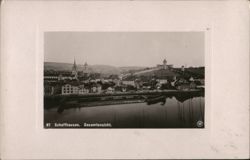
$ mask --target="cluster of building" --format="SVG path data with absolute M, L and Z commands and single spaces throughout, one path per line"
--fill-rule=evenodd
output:
M 124 77 L 118 75 L 114 76 L 104 77 L 100 76 L 100 74 L 90 73 L 88 67 L 87 63 L 84 64 L 84 69 L 80 73 L 77 69 L 77 66 L 75 60 L 71 72 L 52 72 L 44 74 L 44 95 L 53 95 L 60 94 L 64 95 L 77 94 L 103 94 L 127 92 L 136 92 L 151 91 L 175 89 L 180 90 L 187 90 L 199 88 L 204 86 L 204 79 L 199 79 L 195 77 L 187 77 L 181 75 L 184 70 L 183 66 L 179 71 L 179 73 L 175 73 L 173 70 L 173 65 L 167 65 L 165 58 L 162 65 L 157 65 L 158 71 L 153 73 L 149 73 L 146 78 L 144 75 L 139 75 L 137 76 L 131 75 Z M 154 73 L 159 74 L 154 76 Z

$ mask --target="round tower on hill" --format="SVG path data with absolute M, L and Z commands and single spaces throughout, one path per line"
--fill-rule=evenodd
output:
M 184 72 L 185 70 L 185 68 L 182 64 L 181 71 Z

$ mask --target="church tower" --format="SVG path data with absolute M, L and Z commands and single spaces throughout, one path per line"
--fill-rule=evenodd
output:
M 165 58 L 163 61 L 163 69 L 167 69 L 167 62 Z
M 72 69 L 72 76 L 73 74 L 76 79 L 78 75 L 77 69 L 77 66 L 74 58 L 74 63 Z
M 83 73 L 87 73 L 88 67 L 87 61 L 86 63 L 85 61 Z

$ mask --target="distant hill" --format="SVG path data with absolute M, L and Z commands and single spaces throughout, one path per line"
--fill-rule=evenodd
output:
M 50 70 L 61 71 L 65 70 L 68 71 L 72 69 L 73 64 L 65 63 L 50 62 L 44 62 L 44 70 Z
M 122 74 L 123 73 L 136 72 L 141 71 L 147 69 L 147 67 L 132 66 L 129 66 L 125 67 L 119 67 L 119 68 Z
M 150 77 L 155 76 L 157 78 L 161 79 L 165 79 L 170 78 L 176 76 L 176 77 L 180 75 L 180 74 L 172 70 L 168 69 L 164 70 L 166 69 L 152 68 L 150 69 L 134 73 L 133 75 L 137 77 Z
M 181 71 L 181 69 L 180 68 L 176 68 L 171 70 L 166 70 L 155 68 L 140 67 L 134 66 L 122 67 L 118 67 L 107 65 L 89 65 L 88 67 L 88 71 L 94 73 L 100 73 L 103 75 L 117 75 L 121 74 L 126 75 L 131 75 L 129 74 L 133 73 L 133 75 L 138 76 L 149 77 L 153 75 L 159 78 L 164 78 L 168 77 L 179 76 Z M 73 64 L 67 63 L 48 62 L 44 62 L 44 70 L 65 71 L 71 71 L 72 69 Z M 196 77 L 204 78 L 204 71 L 205 73 L 204 67 L 195 67 L 193 68 L 186 68 L 185 73 L 186 76 L 189 77 L 191 76 Z M 77 65 L 78 71 L 83 71 L 84 67 L 83 65 Z
M 119 74 L 125 72 L 127 72 L 131 70 L 140 70 L 146 68 L 144 67 L 135 67 L 137 66 L 129 67 L 118 67 L 107 65 L 89 65 L 88 67 L 91 72 L 95 73 L 99 73 L 107 75 L 115 74 Z M 71 71 L 72 69 L 73 64 L 67 63 L 49 62 L 44 62 L 44 70 L 48 70 L 63 71 Z M 82 65 L 77 65 L 78 71 L 82 71 L 84 68 L 84 66 Z
M 121 73 L 120 69 L 116 67 L 107 65 L 93 65 L 89 66 L 92 71 L 98 73 L 112 75 L 110 74 L 115 74 L 117 75 Z

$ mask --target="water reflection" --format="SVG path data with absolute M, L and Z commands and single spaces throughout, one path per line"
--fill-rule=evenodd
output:
M 150 97 L 146 98 L 145 103 L 146 101 L 148 105 L 157 104 L 157 103 L 161 103 L 161 105 L 164 105 L 166 102 L 166 98 L 168 97 L 164 96 L 153 96 L 155 97 Z
M 48 99 L 45 99 L 45 108 L 56 107 L 58 104 L 57 111 L 58 113 L 62 113 L 65 109 L 76 108 L 82 107 L 86 107 L 101 106 L 126 104 L 137 103 L 142 103 L 146 102 L 149 105 L 156 104 L 161 102 L 161 105 L 164 105 L 166 103 L 166 99 L 175 97 L 176 100 L 182 103 L 187 100 L 196 97 L 204 96 L 203 94 L 205 93 L 201 92 L 194 92 L 192 93 L 184 92 L 181 94 L 170 94 L 156 95 L 145 95 L 147 96 L 141 95 L 120 96 L 108 96 L 100 98 L 101 97 L 92 97 L 88 98 L 76 97 L 62 97 L 59 99 L 59 103 L 54 99 L 48 103 Z
M 113 128 L 198 128 L 196 127 L 203 128 L 205 125 L 197 126 L 198 121 L 204 122 L 204 97 L 201 96 L 197 97 L 193 97 L 163 96 L 154 96 L 144 100 L 136 103 L 120 104 L 98 106 L 86 107 L 72 107 L 65 109 L 61 107 L 64 110 L 60 111 L 55 108 L 45 110 L 45 118 L 44 116 L 45 123 L 61 123 L 65 122 L 72 123 L 77 123 L 81 124 L 86 123 L 111 123 Z

